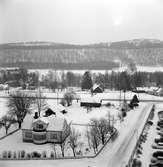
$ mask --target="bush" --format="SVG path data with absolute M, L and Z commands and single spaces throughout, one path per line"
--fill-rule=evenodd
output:
M 54 159 L 55 157 L 55 155 L 53 151 L 51 151 L 50 158 Z
M 109 102 L 105 104 L 106 107 L 110 107 L 111 105 L 111 103 Z
M 8 151 L 8 155 L 7 156 L 9 159 L 12 158 L 12 152 L 10 151 Z
M 2 156 L 2 158 L 7 158 L 7 151 L 3 151 Z
M 34 158 L 41 158 L 41 154 L 36 151 L 35 151 L 31 153 L 31 157 Z
M 61 99 L 60 104 L 64 106 L 66 105 L 66 103 L 65 99 Z
M 124 117 L 128 116 L 127 115 L 127 114 L 124 110 L 122 113 L 123 118 Z
M 31 158 L 31 154 L 29 153 L 27 153 L 26 158 L 29 159 Z
M 17 159 L 17 155 L 16 150 L 13 154 L 13 158 L 16 159 Z
M 47 156 L 47 155 L 46 151 L 43 151 L 42 154 L 42 158 L 46 158 Z
M 20 152 L 21 158 L 25 158 L 25 151 L 23 150 L 21 151 Z

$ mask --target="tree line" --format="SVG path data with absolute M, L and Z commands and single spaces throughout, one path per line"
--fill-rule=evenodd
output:
M 126 72 L 127 71 L 119 72 L 115 72 L 113 71 L 110 73 L 106 71 L 104 74 L 100 73 L 92 73 L 89 71 L 87 71 L 83 74 L 71 72 L 72 71 L 58 73 L 55 71 L 50 71 L 39 80 L 39 73 L 33 72 L 29 72 L 27 69 L 21 68 L 13 71 L 1 71 L 0 79 L 0 83 L 3 84 L 7 83 L 10 86 L 16 87 L 20 86 L 24 89 L 31 88 L 32 86 L 34 87 L 43 86 L 47 88 L 49 88 L 55 91 L 57 89 L 63 89 L 67 87 L 80 87 L 83 89 L 90 89 L 95 83 L 100 85 L 104 88 L 118 90 L 132 90 L 138 88 L 136 87 L 151 86 L 156 86 L 161 87 L 163 84 L 163 72 L 135 72 L 135 73 L 131 75 Z
M 104 88 L 110 89 L 113 90 L 126 90 L 124 91 L 136 89 L 138 87 L 152 86 L 156 86 L 161 87 L 163 84 L 163 72 L 153 72 L 155 73 L 147 72 L 135 72 L 135 73 L 131 75 L 126 72 L 127 71 L 121 72 L 113 72 L 109 73 L 107 72 L 104 74 L 100 73 L 96 74 L 97 73 L 91 73 L 90 71 L 86 71 L 83 75 L 70 72 L 65 73 L 63 72 L 61 77 L 60 80 L 57 80 L 57 77 L 50 77 L 50 75 L 45 77 L 46 78 L 41 81 L 42 86 L 46 86 L 48 88 L 54 89 L 54 90 L 58 88 L 75 87 L 80 87 L 83 89 L 90 89 L 95 83 L 100 85 Z

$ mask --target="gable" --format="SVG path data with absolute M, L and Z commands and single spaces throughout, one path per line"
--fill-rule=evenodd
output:
M 32 126 L 33 128 L 33 130 L 40 131 L 41 130 L 45 130 L 47 127 L 47 123 L 45 123 L 45 122 L 41 120 L 38 120 L 34 122 Z

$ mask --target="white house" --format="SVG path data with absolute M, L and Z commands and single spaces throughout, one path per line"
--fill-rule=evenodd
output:
M 31 115 L 27 115 L 24 120 L 23 124 L 22 125 L 22 138 L 24 142 L 32 142 L 36 144 L 42 144 L 50 142 L 51 143 L 62 143 L 68 136 L 70 132 L 70 127 L 67 122 L 66 119 L 52 115 L 47 117 L 43 117 L 43 116 L 37 119 L 34 119 Z

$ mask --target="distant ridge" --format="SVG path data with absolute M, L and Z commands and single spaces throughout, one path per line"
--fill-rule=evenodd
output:
M 121 64 L 127 64 L 134 61 L 138 65 L 149 66 L 156 66 L 158 65 L 163 66 L 163 41 L 155 39 L 132 39 L 134 40 L 118 41 L 119 42 L 102 43 L 83 45 L 78 45 L 61 43 L 47 42 L 42 41 L 26 42 L 10 43 L 4 44 L 0 44 L 0 67 L 14 67 L 19 66 L 29 68 L 44 68 L 67 69 L 100 69 L 107 70 L 112 68 L 117 67 Z

